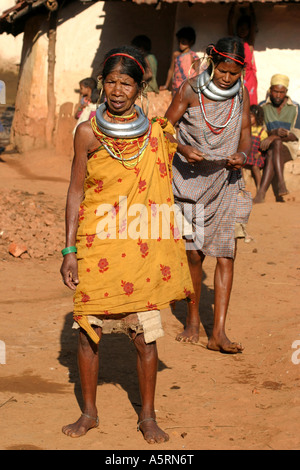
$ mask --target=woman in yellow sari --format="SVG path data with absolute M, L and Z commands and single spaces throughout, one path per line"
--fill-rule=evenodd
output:
M 64 256 L 61 272 L 65 284 L 74 291 L 74 326 L 79 328 L 79 340 L 78 357 L 84 403 L 83 412 L 78 421 L 63 428 L 63 432 L 72 437 L 79 437 L 98 424 L 98 414 L 96 406 L 96 393 L 98 373 L 98 344 L 103 333 L 125 332 L 133 339 L 138 355 L 137 366 L 142 406 L 138 422 L 138 428 L 149 443 L 165 442 L 169 437 L 155 422 L 154 400 L 158 358 L 156 341 L 163 333 L 160 316 L 160 310 L 167 307 L 172 301 L 189 297 L 193 289 L 188 267 L 183 241 L 179 235 L 173 210 L 174 204 L 171 182 L 171 165 L 176 146 L 167 139 L 165 133 L 174 133 L 173 129 L 166 119 L 158 118 L 150 122 L 139 108 L 135 105 L 135 101 L 142 89 L 145 65 L 143 57 L 137 49 L 125 46 L 109 52 L 105 57 L 101 79 L 106 102 L 98 107 L 95 118 L 79 125 L 76 131 L 74 143 L 75 151 L 66 209 L 66 247 L 61 251 Z

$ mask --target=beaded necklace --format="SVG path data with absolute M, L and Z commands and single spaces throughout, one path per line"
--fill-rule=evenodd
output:
M 107 116 L 116 121 L 120 123 L 121 122 L 127 122 L 133 120 L 137 118 L 137 112 L 135 109 L 134 112 L 129 115 L 124 116 L 120 116 L 112 114 L 107 107 L 106 112 Z
M 228 117 L 226 121 L 223 125 L 218 125 L 210 122 L 208 119 L 206 115 L 204 102 L 203 93 L 199 98 L 201 110 L 206 124 L 213 133 L 217 135 L 222 133 L 231 121 L 233 117 L 237 104 L 237 96 L 233 97 L 231 101 L 231 105 Z
M 99 121 L 94 117 L 91 121 L 92 128 L 96 137 L 111 156 L 122 164 L 127 169 L 135 168 L 142 159 L 144 155 L 144 152 L 148 144 L 151 131 L 151 125 L 149 121 L 147 122 L 149 123 L 147 132 L 140 136 L 129 138 L 125 138 L 111 137 L 104 133 L 99 126 Z M 118 122 L 114 124 L 118 127 L 120 122 L 124 122 L 133 121 L 137 115 L 136 111 L 129 115 L 120 117 L 112 114 L 107 110 L 107 115 Z M 138 150 L 134 155 L 127 158 L 125 158 L 124 154 L 131 154 L 137 146 Z M 114 123 L 110 123 L 113 127 Z

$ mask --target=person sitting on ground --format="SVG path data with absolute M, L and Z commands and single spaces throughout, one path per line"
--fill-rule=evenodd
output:
M 252 141 L 251 152 L 247 158 L 246 163 L 244 167 L 246 169 L 250 169 L 253 178 L 257 189 L 259 188 L 261 180 L 261 170 L 264 166 L 265 162 L 265 152 L 261 152 L 261 144 L 268 136 L 267 132 L 264 125 L 264 113 L 262 107 L 258 105 L 251 105 L 250 108 L 251 132 L 251 137 Z
M 194 62 L 199 60 L 198 56 L 191 48 L 194 44 L 196 40 L 196 35 L 194 29 L 191 27 L 183 27 L 176 33 L 176 37 L 178 42 L 178 46 L 179 50 L 176 50 L 173 55 L 170 67 L 167 74 L 167 78 L 165 84 L 160 87 L 160 90 L 167 90 L 172 82 L 172 91 L 173 95 L 174 95 L 182 83 L 188 78 L 193 75 L 192 71 L 192 67 Z
M 76 106 L 74 115 L 75 119 L 79 119 L 80 116 L 83 110 L 91 101 L 91 96 L 94 89 L 97 89 L 97 83 L 95 79 L 91 77 L 88 77 L 83 79 L 79 81 L 80 90 L 79 88 L 80 93 L 80 97 L 79 102 Z
M 284 165 L 287 161 L 297 158 L 299 146 L 300 121 L 299 108 L 299 104 L 295 102 L 287 95 L 289 83 L 289 79 L 286 75 L 278 74 L 274 74 L 271 79 L 269 93 L 269 97 L 264 101 L 260 103 L 264 112 L 264 119 L 268 133 L 268 138 L 261 144 L 261 149 L 266 152 L 266 158 L 261 183 L 256 196 L 253 201 L 255 203 L 260 203 L 264 202 L 266 192 L 276 176 L 277 189 L 275 187 L 276 200 L 281 202 L 283 196 L 288 194 L 284 178 Z

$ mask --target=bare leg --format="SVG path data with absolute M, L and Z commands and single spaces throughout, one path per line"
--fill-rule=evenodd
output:
M 259 203 L 264 201 L 265 195 L 275 175 L 276 175 L 278 183 L 278 196 L 282 196 L 288 194 L 284 179 L 284 164 L 291 158 L 289 150 L 285 147 L 280 139 L 275 139 L 272 143 L 267 153 L 266 161 L 261 182 L 261 184 L 256 196 L 253 201 L 255 203 Z
M 257 190 L 260 186 L 261 180 L 261 171 L 259 167 L 253 165 L 252 167 L 251 165 L 251 171 Z
M 278 196 L 283 196 L 289 193 L 285 185 L 284 176 L 284 164 L 291 158 L 289 150 L 284 146 L 280 140 L 276 140 L 274 143 L 273 159 L 274 169 L 278 182 Z
M 187 250 L 187 255 L 189 267 L 194 289 L 195 295 L 191 299 L 188 305 L 188 311 L 185 328 L 183 332 L 177 335 L 176 340 L 178 341 L 195 343 L 199 341 L 199 330 L 200 326 L 199 307 L 201 291 L 202 273 L 202 264 L 205 258 L 202 252 L 195 250 Z
M 265 165 L 263 170 L 263 174 L 261 179 L 261 183 L 259 188 L 255 197 L 253 200 L 254 203 L 260 203 L 264 202 L 266 192 L 270 185 L 275 174 L 274 166 L 273 161 L 273 150 L 269 149 L 266 155 Z
M 93 428 L 98 426 L 98 418 L 96 404 L 96 394 L 98 379 L 99 360 L 98 353 L 98 346 L 90 340 L 86 333 L 81 329 L 79 334 L 78 357 L 78 363 L 81 381 L 82 392 L 84 403 L 83 413 L 75 423 L 62 427 L 62 432 L 71 437 L 79 437 L 85 435 L 89 429 Z M 96 328 L 94 329 L 101 339 L 102 332 L 101 328 Z
M 233 280 L 234 264 L 234 260 L 230 258 L 217 258 L 217 265 L 216 265 L 214 282 L 215 294 L 214 325 L 212 335 L 209 339 L 207 347 L 213 350 L 229 353 L 236 353 L 241 352 L 243 348 L 240 344 L 231 342 L 227 337 L 225 331 L 225 326 L 227 313 L 230 297 Z
M 160 443 L 165 442 L 169 440 L 169 436 L 157 425 L 154 405 L 156 384 L 158 361 L 158 356 L 156 342 L 146 344 L 144 338 L 144 334 L 139 334 L 134 338 L 134 342 L 137 352 L 137 369 L 142 407 L 139 417 L 138 428 L 142 432 L 145 439 L 149 444 Z

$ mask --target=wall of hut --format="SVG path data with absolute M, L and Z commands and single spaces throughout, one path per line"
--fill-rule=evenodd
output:
M 231 4 L 201 3 L 196 4 L 182 3 L 174 4 L 162 3 L 159 10 L 153 5 L 106 1 L 83 5 L 79 2 L 69 4 L 59 12 L 56 42 L 55 80 L 56 120 L 54 136 L 54 144 L 59 152 L 72 153 L 72 130 L 75 123 L 73 116 L 73 108 L 78 100 L 79 80 L 85 77 L 98 75 L 104 55 L 110 48 L 127 43 L 137 34 L 146 34 L 152 39 L 152 50 L 158 60 L 158 83 L 164 84 L 172 52 L 176 46 L 175 33 L 182 26 L 189 25 L 195 27 L 197 38 L 194 49 L 201 58 L 208 44 L 227 34 L 227 16 Z M 0 35 L 0 56 L 2 67 L 9 69 L 13 63 L 21 63 L 18 90 L 15 102 L 15 115 L 12 127 L 11 141 L 21 151 L 44 147 L 46 143 L 47 101 L 47 81 L 48 19 L 47 14 L 31 18 L 26 24 L 25 33 L 16 38 L 4 34 Z M 291 3 L 283 6 L 270 3 L 255 3 L 258 30 L 255 43 L 255 56 L 258 78 L 258 100 L 264 99 L 272 74 L 277 73 L 287 74 L 290 78 L 289 92 L 293 99 L 300 102 L 300 77 L 298 72 L 300 57 L 300 38 L 299 33 L 300 13 L 300 3 Z M 164 106 L 156 108 L 161 112 L 167 105 L 170 96 L 165 94 L 155 98 L 156 104 L 161 97 Z

